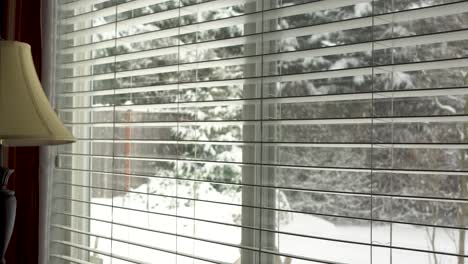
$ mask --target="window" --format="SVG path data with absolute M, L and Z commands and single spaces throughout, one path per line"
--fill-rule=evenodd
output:
M 313 264 L 317 263 L 378 264 L 468 264 L 468 186 L 468 2 L 453 0 L 165 0 L 57 0 L 56 101 L 59 116 L 79 140 L 76 144 L 57 147 L 52 192 L 50 263 L 150 263 Z

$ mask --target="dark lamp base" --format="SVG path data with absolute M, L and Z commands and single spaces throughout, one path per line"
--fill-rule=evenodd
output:
M 5 254 L 10 240 L 14 225 L 15 221 L 16 211 L 16 198 L 13 191 L 7 190 L 6 188 L 8 181 L 9 177 L 14 171 L 0 166 L 0 264 L 5 264 Z

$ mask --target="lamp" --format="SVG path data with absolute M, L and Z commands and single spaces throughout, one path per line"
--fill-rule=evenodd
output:
M 74 142 L 75 138 L 63 125 L 51 107 L 47 98 L 43 91 L 33 63 L 30 45 L 21 42 L 0 40 L 0 160 L 3 164 L 1 145 L 12 146 L 34 146 L 64 144 Z M 16 214 L 16 199 L 13 191 L 7 190 L 8 177 L 14 171 L 0 166 L 0 264 L 5 264 L 4 256 L 12 233 Z

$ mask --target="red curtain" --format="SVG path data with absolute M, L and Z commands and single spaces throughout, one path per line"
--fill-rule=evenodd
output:
M 39 216 L 39 147 L 20 147 L 16 148 L 9 148 L 9 158 L 8 167 L 15 170 L 8 187 L 16 192 L 17 202 L 17 214 L 14 232 L 6 255 L 6 260 L 8 264 L 29 264 L 38 262 L 38 238 Z M 42 51 L 41 28 L 41 19 L 42 1 L 36 0 L 12 0 L 16 3 L 14 40 L 30 43 L 32 48 L 32 52 L 37 72 L 41 74 L 41 57 Z M 2 7 L 2 19 L 3 23 L 2 32 L 2 36 L 5 36 L 8 20 L 7 3 Z

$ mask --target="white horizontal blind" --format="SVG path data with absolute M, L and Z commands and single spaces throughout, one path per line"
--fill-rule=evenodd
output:
M 57 103 L 59 115 L 78 139 L 76 144 L 59 147 L 54 175 L 50 263 L 215 263 L 269 264 L 292 263 L 427 264 L 468 263 L 468 180 L 468 2 L 456 0 L 159 0 L 58 0 Z

